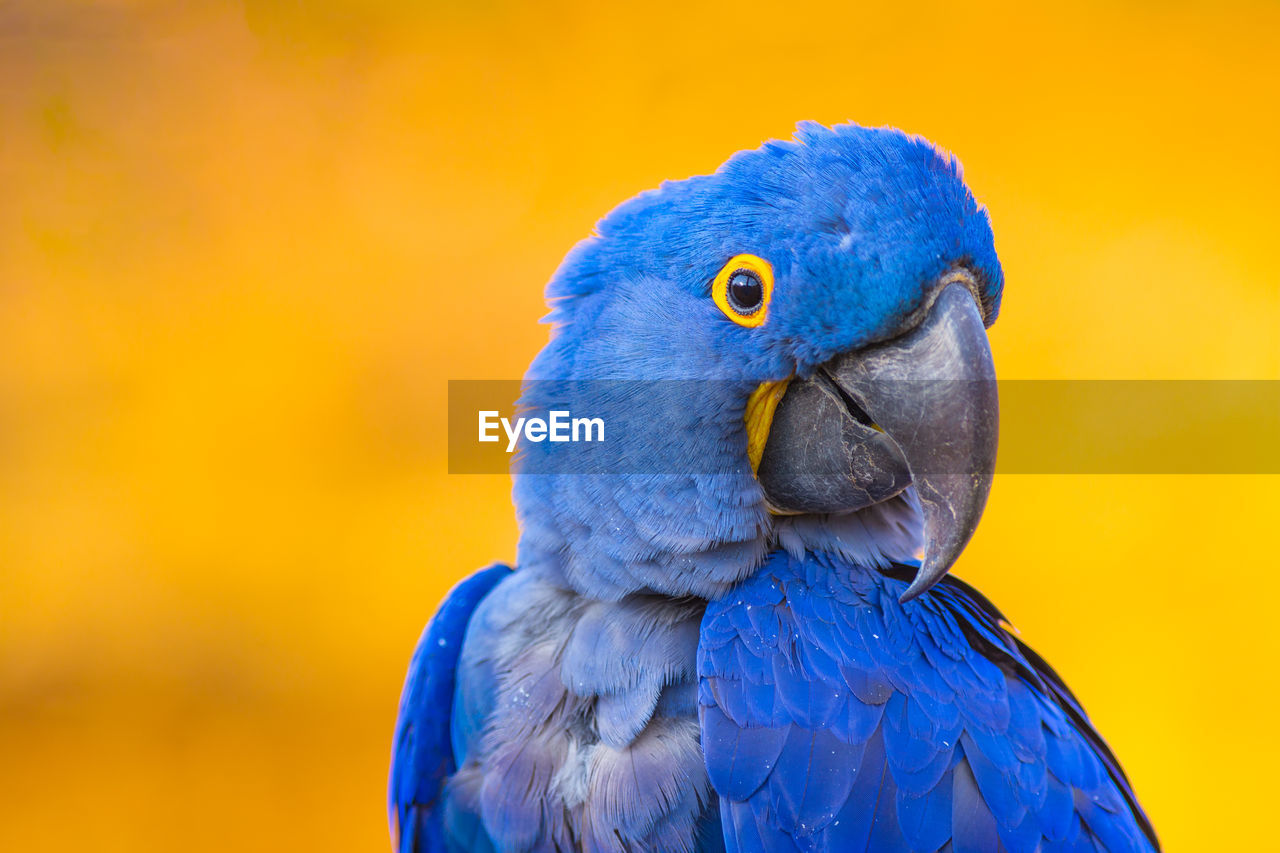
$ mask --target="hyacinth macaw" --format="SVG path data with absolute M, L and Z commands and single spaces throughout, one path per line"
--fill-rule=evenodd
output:
M 662 429 L 633 431 L 605 448 L 653 467 L 612 474 L 520 472 L 553 445 L 528 443 L 515 467 L 514 501 L 521 530 L 515 570 L 497 564 L 462 581 L 439 607 L 412 658 L 397 723 L 390 783 L 390 818 L 400 851 L 1149 851 L 1159 843 L 1124 773 L 1071 692 L 978 591 L 946 574 L 977 526 L 994 471 L 997 407 L 986 329 L 996 318 L 1004 285 L 987 214 L 963 183 L 957 162 L 927 142 L 891 129 L 801 124 L 795 138 L 736 154 L 713 174 L 665 184 L 618 207 L 564 261 L 547 288 L 555 331 L 527 374 L 522 406 L 546 406 L 541 380 L 716 380 L 697 385 L 654 381 L 625 404 L 662 412 Z

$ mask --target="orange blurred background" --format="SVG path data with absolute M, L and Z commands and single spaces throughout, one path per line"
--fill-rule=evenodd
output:
M 8 0 L 0 11 L 0 850 L 385 850 L 384 785 L 400 679 L 418 633 L 445 589 L 476 566 L 513 556 L 515 533 L 506 478 L 445 475 L 445 380 L 518 377 L 546 337 L 540 290 L 564 253 L 614 204 L 664 179 L 709 171 L 735 150 L 790 133 L 797 119 L 893 124 L 930 137 L 960 155 L 973 190 L 991 209 L 1008 281 L 1003 315 L 992 336 L 1003 378 L 1280 378 L 1280 302 L 1275 244 L 1280 178 L 1280 8 L 1273 3 L 1099 3 L 1036 10 L 1014 2 L 959 9 L 927 3 L 646 4 L 630 12 L 606 3 L 312 1 L 67 2 Z M 1280 742 L 1275 734 L 1278 477 L 1003 476 L 959 573 L 985 590 L 1075 688 L 1122 759 L 1170 851 L 1258 849 L 1269 844 Z

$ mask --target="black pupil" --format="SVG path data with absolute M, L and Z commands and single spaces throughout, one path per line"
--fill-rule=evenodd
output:
M 729 280 L 727 288 L 728 300 L 732 308 L 741 313 L 751 313 L 760 307 L 763 300 L 763 286 L 758 276 L 752 272 L 744 270 L 740 270 L 733 273 Z

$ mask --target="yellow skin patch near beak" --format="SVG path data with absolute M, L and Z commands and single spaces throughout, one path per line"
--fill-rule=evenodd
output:
M 757 472 L 768 438 L 773 418 L 778 404 L 791 380 L 787 379 L 763 383 L 751 393 L 746 406 L 744 418 L 748 441 L 748 455 L 753 473 Z

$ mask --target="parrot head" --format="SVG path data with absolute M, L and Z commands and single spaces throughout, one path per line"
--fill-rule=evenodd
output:
M 997 426 L 994 372 L 985 330 L 998 314 L 1003 281 L 988 217 L 964 184 L 956 161 L 924 140 L 894 130 L 804 123 L 792 141 L 774 141 L 734 156 L 713 174 L 664 184 L 617 207 L 565 260 L 547 289 L 556 333 L 530 369 L 527 379 L 716 380 L 703 390 L 664 404 L 688 413 L 688 427 L 629 442 L 628 455 L 662 462 L 661 474 L 597 478 L 567 475 L 516 479 L 515 498 L 525 526 L 521 560 L 556 563 L 571 583 L 593 594 L 617 596 L 639 590 L 709 596 L 751 573 L 771 545 L 795 530 L 849 549 L 851 537 L 882 538 L 870 552 L 893 557 L 906 530 L 923 539 L 924 560 L 906 596 L 921 594 L 948 570 L 972 534 L 984 507 L 994 468 Z

